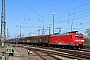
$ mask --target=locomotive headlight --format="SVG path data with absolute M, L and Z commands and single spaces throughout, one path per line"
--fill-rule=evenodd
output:
M 77 42 L 80 40 L 75 40 Z
M 81 42 L 84 42 L 84 40 L 81 40 Z

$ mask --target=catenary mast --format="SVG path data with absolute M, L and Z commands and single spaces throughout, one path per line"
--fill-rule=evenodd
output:
M 6 39 L 6 17 L 5 4 L 5 0 L 2 0 L 2 6 L 1 19 L 1 36 L 2 46 L 4 46 L 4 42 Z

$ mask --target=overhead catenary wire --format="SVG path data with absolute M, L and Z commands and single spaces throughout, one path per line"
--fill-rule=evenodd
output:
M 45 12 L 46 13 L 50 12 L 50 11 L 56 11 L 59 10 L 60 8 L 63 8 L 71 3 L 68 0 L 65 0 L 65 2 L 64 2 L 64 0 L 62 2 L 63 2 L 62 4 L 60 4 L 61 2 L 58 4 L 59 5 L 51 9 L 48 11 Z M 74 2 L 72 1 L 72 3 Z M 69 3 L 67 3 L 68 1 Z M 60 14 L 59 13 L 57 15 Z M 61 7 L 59 8 L 59 7 Z M 65 4 L 64 3 L 65 3 Z
M 73 10 L 83 6 L 89 4 L 90 2 L 88 2 L 86 3 L 81 5 L 72 9 L 68 10 L 68 11 Z M 21 0 L 25 5 L 26 6 L 30 9 L 29 10 L 31 9 Z M 67 11 L 64 12 L 57 15 L 59 15 L 64 13 L 67 12 Z M 40 16 L 39 13 L 38 15 Z M 40 6 L 39 4 L 38 6 Z M 35 13 L 35 12 L 34 11 L 34 13 Z
M 81 15 L 84 15 L 90 12 L 90 11 L 86 11 L 86 12 L 80 14 L 75 16 L 74 19 L 73 18 L 72 19 L 63 20 L 59 22 L 62 22 L 62 23 L 69 22 L 69 21 L 72 21 L 80 18 L 84 18 Z M 58 24 L 58 23 L 55 23 L 55 24 Z M 79 17 L 80 15 L 81 17 Z M 79 17 L 79 18 L 78 17 Z
M 73 21 L 73 20 L 76 20 L 81 18 L 89 17 L 89 15 L 87 13 L 89 13 L 89 11 L 87 11 L 87 9 L 86 10 L 82 10 L 82 13 L 81 12 L 79 13 L 79 11 L 78 12 L 75 12 L 76 15 L 75 15 L 74 19 L 71 17 L 71 18 L 69 18 L 69 20 L 66 19 L 66 20 L 64 20 L 62 19 L 62 21 L 59 21 L 63 23 L 68 22 L 68 21 Z M 48 20 L 52 20 L 52 18 L 50 17 L 47 18 L 47 17 L 41 17 L 43 15 L 39 16 L 39 14 L 37 13 L 37 11 L 34 12 L 32 11 L 32 13 L 36 14 L 37 16 L 39 16 L 40 18 L 39 18 L 40 20 L 44 19 L 45 20 L 48 19 Z M 78 6 L 78 8 L 75 7 L 74 8 L 78 9 L 79 8 L 86 6 L 87 4 L 84 5 L 81 5 L 81 7 Z M 62 12 L 63 14 L 60 14 L 60 13 L 56 14 L 56 16 L 59 16 L 64 14 L 64 12 Z M 37 25 L 40 24 L 41 22 L 39 22 L 38 21 L 32 24 L 37 24 Z M 74 9 L 73 10 L 68 10 L 68 12 L 67 11 L 65 13 L 71 12 L 71 11 L 74 11 Z M 84 15 L 84 14 L 87 14 L 87 15 Z M 26 20 L 28 22 L 28 20 Z M 55 24 L 57 24 L 56 22 Z M 38 20 L 38 19 L 35 19 Z M 53 6 L 55 6 L 53 5 Z M 46 9 L 46 8 L 44 7 Z M 30 9 L 29 10 L 30 11 Z M 89 4 L 89 3 L 88 3 Z M 64 5 L 64 4 L 63 5 Z M 39 6 L 39 5 L 38 5 Z M 48 7 L 49 8 L 49 7 Z M 56 8 L 55 8 L 56 9 Z M 38 10 L 39 11 L 39 10 Z M 41 11 L 41 10 L 40 10 Z M 81 10 L 80 10 L 81 11 Z M 36 12 L 36 13 L 35 13 Z M 36 14 L 37 13 L 37 14 Z M 38 14 L 38 15 L 37 14 Z M 59 14 L 59 15 L 58 14 Z M 26 15 L 25 15 L 26 16 Z M 72 18 L 72 19 L 71 19 Z M 56 20 L 56 19 L 55 19 Z M 60 19 L 59 20 L 60 20 Z M 56 21 L 57 22 L 57 21 Z M 58 23 L 59 24 L 59 23 Z M 42 24 L 41 25 L 42 25 Z
M 37 11 L 37 12 L 42 11 L 51 7 L 61 3 L 65 1 L 66 0 L 61 0 L 63 1 L 59 1 L 55 3 L 43 8 Z
M 21 15 L 29 11 L 30 11 L 30 9 L 28 10 L 27 10 L 16 15 L 12 17 L 6 17 L 9 18 L 16 18 L 16 17 Z M 51 0 L 48 0 L 32 8 L 31 9 L 34 9 L 43 5 L 49 2 Z M 21 1 L 23 0 L 19 0 Z M 26 6 L 26 5 L 25 4 L 25 6 Z
M 90 4 L 90 2 L 86 2 L 88 3 L 85 3 L 79 6 L 73 8 L 69 10 L 62 13 L 58 14 L 59 15 L 66 13 L 69 11 L 77 9 L 82 7 L 88 4 Z M 68 22 L 66 20 L 63 21 Z M 73 20 L 68 20 L 71 21 Z
M 41 11 L 42 9 L 41 9 L 35 12 L 35 11 L 32 10 L 32 9 L 35 9 L 33 8 L 31 9 L 21 0 L 24 5 L 29 8 L 29 10 L 27 10 L 28 11 L 32 10 L 32 12 L 43 18 L 45 18 L 44 16 L 42 16 L 40 14 L 37 14 L 37 12 Z M 59 1 L 57 3 L 51 5 L 44 8 L 43 9 L 47 9 L 47 7 L 49 8 L 55 5 L 57 5 L 57 3 L 61 3 L 65 0 L 63 0 L 59 2 Z M 21 19 L 23 16 L 19 18 L 17 18 L 15 17 L 16 19 Z M 20 13 L 21 14 L 25 13 L 27 11 Z M 37 5 L 37 7 L 43 4 Z M 49 0 L 45 2 L 51 1 Z M 28 14 L 29 15 L 32 14 L 32 13 Z M 46 19 L 50 19 L 50 18 L 46 18 Z M 11 17 L 11 18 L 14 18 L 14 17 Z M 27 15 L 24 15 L 27 16 Z M 44 3 L 45 4 L 45 3 Z M 35 7 L 36 8 L 36 7 Z M 19 14 L 18 14 L 19 15 Z M 17 16 L 17 15 L 16 15 Z M 8 17 L 7 17 L 8 18 Z
M 68 20 L 70 21 L 75 20 L 80 18 L 84 18 L 83 17 L 79 17 L 74 19 Z M 81 13 L 80 15 L 82 15 Z M 87 17 L 86 15 L 85 17 Z M 87 13 L 87 12 L 86 11 L 86 13 Z
M 90 8 L 88 8 L 86 9 L 75 12 L 77 14 L 85 11 L 90 9 Z M 67 17 L 67 20 L 69 16 L 61 16 L 62 18 Z M 70 13 L 69 11 L 68 13 Z
M 89 17 L 90 15 L 85 15 L 87 16 L 81 16 L 73 19 L 73 18 L 70 20 L 68 21 L 70 21 L 82 18 Z M 67 27 L 72 25 L 67 25 L 69 26 L 64 26 L 62 27 Z M 80 25 L 78 24 L 72 24 L 75 25 Z M 90 22 L 88 22 L 85 24 L 89 23 L 90 23 Z M 65 22 L 66 21 L 62 22 L 65 23 Z M 84 24 L 86 23 L 81 23 Z M 86 13 L 88 13 L 87 11 Z
M 55 16 L 58 16 L 62 14 L 65 14 L 66 13 L 77 9 L 87 5 L 90 4 L 90 0 L 89 2 L 83 4 L 79 6 L 73 8 L 64 12 L 60 13 L 59 13 Z
M 40 17 L 45 18 L 35 12 L 31 9 L 21 0 L 24 4 L 26 6 L 32 11 Z M 58 3 L 56 3 L 54 4 L 53 4 L 49 6 L 48 7 L 50 7 L 56 4 Z M 61 2 L 57 2 L 59 3 Z M 47 19 L 49 19 L 48 17 Z M 47 8 L 47 7 L 46 7 L 46 8 Z
M 31 11 L 40 17 L 45 18 L 33 10 L 22 1 L 24 0 L 21 0 L 24 5 Z
M 90 1 L 88 2 L 76 7 L 66 11 L 59 14 L 57 15 L 60 15 L 68 12 L 74 10 L 82 7 L 88 5 L 86 4 L 90 4 Z
M 55 23 L 55 25 L 58 24 L 67 22 L 76 20 L 82 18 L 89 17 L 89 15 L 85 16 L 81 16 L 84 15 L 90 12 L 90 11 L 87 11 L 78 15 L 74 16 L 74 20 L 73 18 L 71 19 L 62 20 L 62 21 Z M 79 12 L 79 11 L 78 10 L 78 12 Z M 70 15 L 69 14 L 69 16 L 70 16 Z
M 87 22 L 83 23 L 73 24 L 73 26 L 85 25 L 88 23 L 90 23 L 90 22 Z M 72 25 L 67 25 L 69 26 L 64 26 L 62 27 L 67 27 Z
M 82 5 L 75 8 L 71 9 L 72 10 L 85 5 L 89 3 L 86 3 Z M 64 11 L 63 13 L 65 13 Z M 49 19 L 48 17 L 47 19 Z M 70 11 L 70 10 L 69 9 L 69 11 Z M 67 12 L 67 11 L 66 10 L 66 12 Z M 60 14 L 61 14 L 61 13 L 60 12 Z M 39 16 L 40 16 L 40 15 L 39 14 Z M 44 18 L 44 17 L 43 16 L 43 18 Z M 19 19 L 19 18 L 18 17 L 18 19 Z

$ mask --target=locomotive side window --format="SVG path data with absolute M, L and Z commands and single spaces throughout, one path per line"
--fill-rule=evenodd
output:
M 75 36 L 75 38 L 83 38 L 83 36 Z

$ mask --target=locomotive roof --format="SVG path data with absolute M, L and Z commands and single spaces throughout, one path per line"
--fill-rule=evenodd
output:
M 54 34 L 52 35 L 58 36 L 69 35 L 67 34 Z
M 67 32 L 70 33 L 77 33 L 79 31 L 70 31 L 72 32 Z
M 55 33 L 52 35 L 58 36 L 69 35 L 71 33 L 73 33 L 77 34 L 79 32 L 77 31 L 70 31 L 72 32 L 62 33 L 64 34 L 59 33 Z

